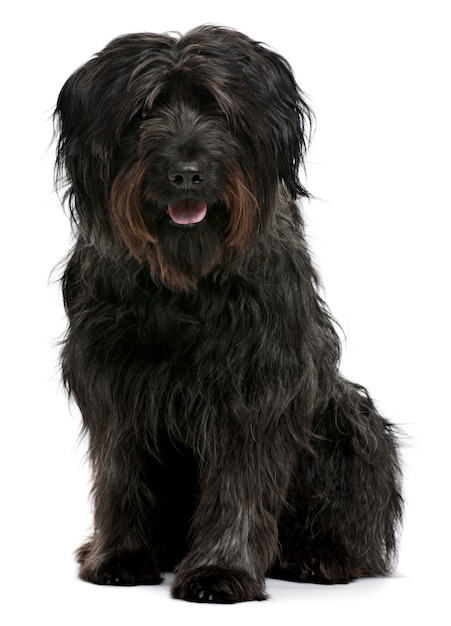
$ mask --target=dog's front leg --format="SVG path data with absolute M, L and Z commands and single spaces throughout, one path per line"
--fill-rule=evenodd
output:
M 172 593 L 173 597 L 196 602 L 229 603 L 265 599 L 264 578 L 275 557 L 278 543 L 277 530 L 277 521 L 289 478 L 291 464 L 288 453 L 282 461 L 268 450 L 269 445 L 258 445 L 254 440 L 251 446 L 244 449 L 240 446 L 225 446 L 218 456 L 207 461 L 200 473 L 200 494 L 190 533 L 190 551 L 177 569 Z
M 124 444 L 123 448 L 114 451 L 104 444 L 94 446 L 100 442 L 91 437 L 91 450 L 95 448 L 93 490 L 94 512 L 94 532 L 90 540 L 79 548 L 77 554 L 80 567 L 80 577 L 86 581 L 98 584 L 119 585 L 156 584 L 161 582 L 160 570 L 161 546 L 157 506 L 151 490 L 141 469 L 142 465 L 137 450 L 137 446 Z M 132 450 L 135 458 L 132 464 L 132 454 L 127 455 L 127 448 Z

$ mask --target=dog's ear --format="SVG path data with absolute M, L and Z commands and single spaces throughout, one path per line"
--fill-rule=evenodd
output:
M 149 63 L 163 48 L 172 45 L 169 37 L 144 33 L 123 36 L 114 40 L 98 54 L 71 75 L 61 90 L 54 115 L 55 133 L 57 141 L 56 177 L 57 187 L 68 186 L 64 197 L 68 201 L 73 220 L 85 236 L 94 237 L 98 244 L 110 234 L 109 242 L 114 243 L 108 205 L 112 181 L 117 172 L 123 132 L 134 116 L 141 113 L 143 96 L 137 89 L 128 98 L 123 96 L 130 93 L 129 84 L 132 74 L 138 82 L 141 76 L 145 77 L 147 82 L 142 81 L 142 92 L 148 97 L 152 83 L 149 66 L 158 71 L 158 63 Z M 155 85 L 161 81 L 155 75 Z
M 313 123 L 313 114 L 306 100 L 306 95 L 299 89 L 290 66 L 284 58 L 261 44 L 257 44 L 254 49 L 256 54 L 248 57 L 244 57 L 242 62 L 253 91 L 256 95 L 256 99 L 260 104 L 267 127 L 265 135 L 272 143 L 270 148 L 276 159 L 276 163 L 280 178 L 290 196 L 294 199 L 297 195 L 310 196 L 299 180 L 299 169 L 304 163 L 305 154 L 309 144 L 311 131 Z
M 299 168 L 304 165 L 305 155 L 310 142 L 313 119 L 313 114 L 307 103 L 305 95 L 297 85 L 291 67 L 284 58 L 270 50 L 266 49 L 265 54 L 267 62 L 272 69 L 267 75 L 268 87 L 270 94 L 272 88 L 272 106 L 268 108 L 269 122 L 275 133 L 275 138 L 278 143 L 277 148 L 279 171 L 286 186 L 293 198 L 297 194 L 308 196 L 309 194 L 299 180 Z
M 93 235 L 97 224 L 103 223 L 102 227 L 104 234 L 109 222 L 106 209 L 105 194 L 105 186 L 98 183 L 109 179 L 109 170 L 111 162 L 111 143 L 105 137 L 103 115 L 98 116 L 102 105 L 107 109 L 106 94 L 101 97 L 93 79 L 96 69 L 96 59 L 92 59 L 78 70 L 66 81 L 59 95 L 54 115 L 55 131 L 57 138 L 57 148 L 56 171 L 57 187 L 66 187 L 65 197 L 68 201 L 73 220 L 84 235 L 89 238 Z

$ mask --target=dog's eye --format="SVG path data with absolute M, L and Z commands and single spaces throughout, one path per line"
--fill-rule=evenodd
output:
M 141 120 L 145 121 L 146 120 L 150 118 L 151 114 L 151 109 L 150 109 L 147 107 L 143 107 L 143 109 L 141 109 L 140 116 Z

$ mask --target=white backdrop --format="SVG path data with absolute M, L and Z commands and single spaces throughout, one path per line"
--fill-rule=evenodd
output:
M 281 0 L 264 4 L 230 0 L 220 3 L 179 0 L 168 2 L 95 0 L 71 2 L 30 0 L 2 9 L 1 100 L 2 207 L 0 211 L 2 402 L 0 453 L 1 471 L 1 613 L 2 624 L 97 625 L 168 623 L 236 624 L 284 622 L 326 624 L 396 624 L 416 618 L 444 624 L 450 608 L 446 596 L 450 554 L 449 532 L 450 344 L 449 240 L 451 127 L 449 16 L 445 0 L 340 0 Z M 65 326 L 58 286 L 51 282 L 50 272 L 70 247 L 70 226 L 52 190 L 51 114 L 60 88 L 71 72 L 118 34 L 136 31 L 184 31 L 206 21 L 232 26 L 272 46 L 288 58 L 303 89 L 310 95 L 317 118 L 317 129 L 308 161 L 308 187 L 318 199 L 305 206 L 311 244 L 323 276 L 327 301 L 348 335 L 342 364 L 345 374 L 369 387 L 383 412 L 405 430 L 406 518 L 397 578 L 361 581 L 348 586 L 324 587 L 268 581 L 269 602 L 227 606 L 194 605 L 169 599 L 169 586 L 122 589 L 97 587 L 78 581 L 72 552 L 90 529 L 89 475 L 83 460 L 84 445 L 78 443 L 78 411 L 69 408 L 59 383 L 56 344 Z

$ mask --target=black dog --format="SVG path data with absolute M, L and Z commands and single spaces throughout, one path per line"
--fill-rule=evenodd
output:
M 63 380 L 81 409 L 93 467 L 94 530 L 91 540 L 79 549 L 80 577 L 95 584 L 159 584 L 162 572 L 176 568 L 172 596 L 198 602 L 231 602 L 265 599 L 264 575 L 306 582 L 343 583 L 359 577 L 387 575 L 394 563 L 397 529 L 401 517 L 400 474 L 394 428 L 380 416 L 365 389 L 342 378 L 338 371 L 340 346 L 332 319 L 318 292 L 318 280 L 309 255 L 296 198 L 309 196 L 297 177 L 309 139 L 311 113 L 286 61 L 268 48 L 233 30 L 203 26 L 182 37 L 138 33 L 118 38 L 71 76 L 60 93 L 56 111 L 58 131 L 57 173 L 68 185 L 66 196 L 78 237 L 63 278 L 64 299 L 70 323 L 62 355 Z

